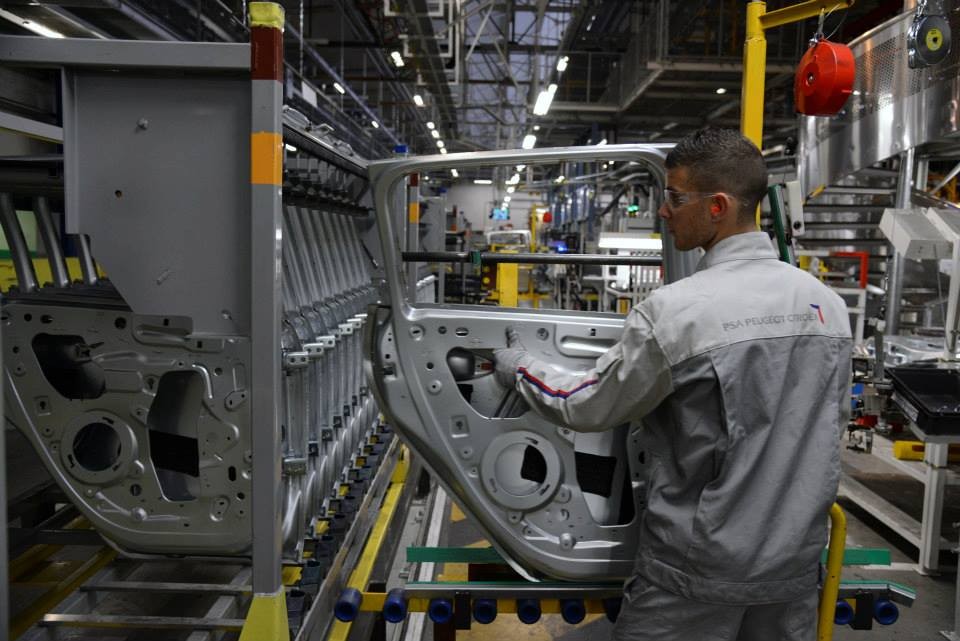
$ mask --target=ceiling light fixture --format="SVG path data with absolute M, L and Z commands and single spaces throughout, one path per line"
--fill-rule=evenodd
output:
M 534 115 L 542 116 L 547 114 L 552 103 L 553 99 L 558 87 L 557 83 L 551 83 L 547 89 L 541 91 L 536 101 L 533 111 Z
M 519 183 L 520 181 L 520 177 L 519 173 L 516 173 L 511 176 L 511 178 L 506 181 L 505 182 L 506 185 L 515 185 Z
M 423 97 L 419 94 L 414 94 L 413 97 L 413 101 L 417 107 L 424 107 L 424 102 Z
M 0 9 L 0 17 L 4 18 L 9 21 L 19 25 L 21 27 L 38 35 L 50 38 L 65 38 L 63 34 L 38 23 L 21 17 L 4 9 Z
M 526 167 L 526 165 L 522 164 L 516 166 L 516 169 L 519 173 L 519 171 L 523 171 Z
M 442 155 L 446 155 L 448 152 L 446 148 L 442 148 L 441 147 L 440 152 Z
M 556 66 L 556 70 L 561 73 L 567 69 L 569 61 L 569 56 L 566 55 L 559 58 Z
M 668 131 L 672 129 L 677 126 L 678 123 L 674 122 L 670 122 L 663 126 L 663 131 Z
M 474 179 L 474 184 L 479 185 L 492 185 L 493 180 L 487 179 Z
M 396 67 L 400 68 L 405 65 L 404 61 L 399 51 L 393 51 L 390 55 Z
M 596 146 L 601 146 L 606 145 L 608 141 L 606 140 L 608 139 L 604 138 L 596 144 L 598 145 Z
M 438 140 L 437 139 L 436 144 L 438 148 L 444 148 L 445 145 L 443 140 Z
M 379 129 L 380 126 L 378 122 L 376 121 L 371 121 L 371 125 L 376 129 Z
M 437 129 L 432 129 L 431 132 L 432 137 L 436 139 L 440 139 L 440 133 Z
M 298 151 L 296 147 L 290 144 L 285 144 L 285 149 L 288 151 L 292 152 L 296 152 Z
M 727 91 L 727 89 L 723 87 L 720 87 L 716 89 L 716 94 L 722 95 L 726 93 Z
M 532 130 L 536 132 L 540 130 L 540 125 L 534 125 Z
M 514 186 L 511 186 L 507 188 L 507 192 L 508 194 L 512 194 L 514 193 L 516 189 Z
M 507 195 L 503 199 L 505 203 L 509 203 L 511 200 L 511 196 Z
M 565 181 L 565 176 L 561 175 L 555 179 L 556 184 L 557 183 L 561 183 Z
M 435 129 L 435 125 L 433 121 L 430 121 L 426 122 L 426 127 L 430 130 L 431 130 Z
M 532 134 L 528 134 L 523 138 L 522 145 L 522 149 L 531 149 L 535 147 L 537 137 Z
M 453 169 L 451 169 L 451 174 L 454 178 L 458 178 L 459 177 L 459 173 L 457 169 L 455 168 Z
M 345 88 L 339 83 L 334 81 L 333 86 L 336 91 L 341 94 L 345 94 Z

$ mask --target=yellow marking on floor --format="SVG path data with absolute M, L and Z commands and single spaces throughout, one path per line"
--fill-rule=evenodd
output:
M 456 523 L 465 520 L 466 516 L 460 508 L 456 503 L 452 503 L 450 517 L 450 521 Z
M 509 639 L 513 641 L 547 641 L 564 637 L 574 629 L 586 626 L 606 615 L 588 615 L 578 626 L 573 626 L 565 622 L 560 615 L 544 615 L 537 623 L 530 625 L 522 624 L 513 613 L 502 613 L 492 623 L 484 625 L 473 622 L 470 630 L 457 630 L 457 641 L 499 641 L 503 639 Z
M 297 566 L 286 566 L 282 568 L 282 581 L 284 585 L 289 586 L 293 585 L 300 580 L 302 572 L 302 568 Z

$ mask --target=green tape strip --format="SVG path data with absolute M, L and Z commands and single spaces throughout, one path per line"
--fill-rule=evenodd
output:
M 503 564 L 506 562 L 493 547 L 479 548 L 445 547 L 407 547 L 407 562 L 462 563 L 482 563 Z
M 891 565 L 891 554 L 889 549 L 875 548 L 848 548 L 844 550 L 843 566 L 870 565 Z M 824 549 L 821 556 L 821 563 L 826 563 L 827 555 L 827 550 Z

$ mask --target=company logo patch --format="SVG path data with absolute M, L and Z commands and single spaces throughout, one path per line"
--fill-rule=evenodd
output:
M 810 304 L 810 307 L 816 310 L 821 324 L 825 324 L 825 321 L 820 305 L 812 304 Z

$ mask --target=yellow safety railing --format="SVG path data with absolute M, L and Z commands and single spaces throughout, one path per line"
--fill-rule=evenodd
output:
M 846 536 L 846 520 L 844 512 L 835 502 L 830 508 L 830 517 L 831 525 L 825 576 L 821 593 L 819 606 L 817 636 L 817 641 L 831 641 L 833 636 L 835 610 L 838 599 Z
M 752 1 L 747 4 L 741 101 L 741 132 L 762 150 L 762 140 L 765 96 L 766 52 L 766 30 L 790 24 L 840 9 L 846 9 L 854 5 L 854 0 L 810 0 L 767 13 L 766 2 Z M 759 206 L 756 213 L 758 228 L 760 219 Z

